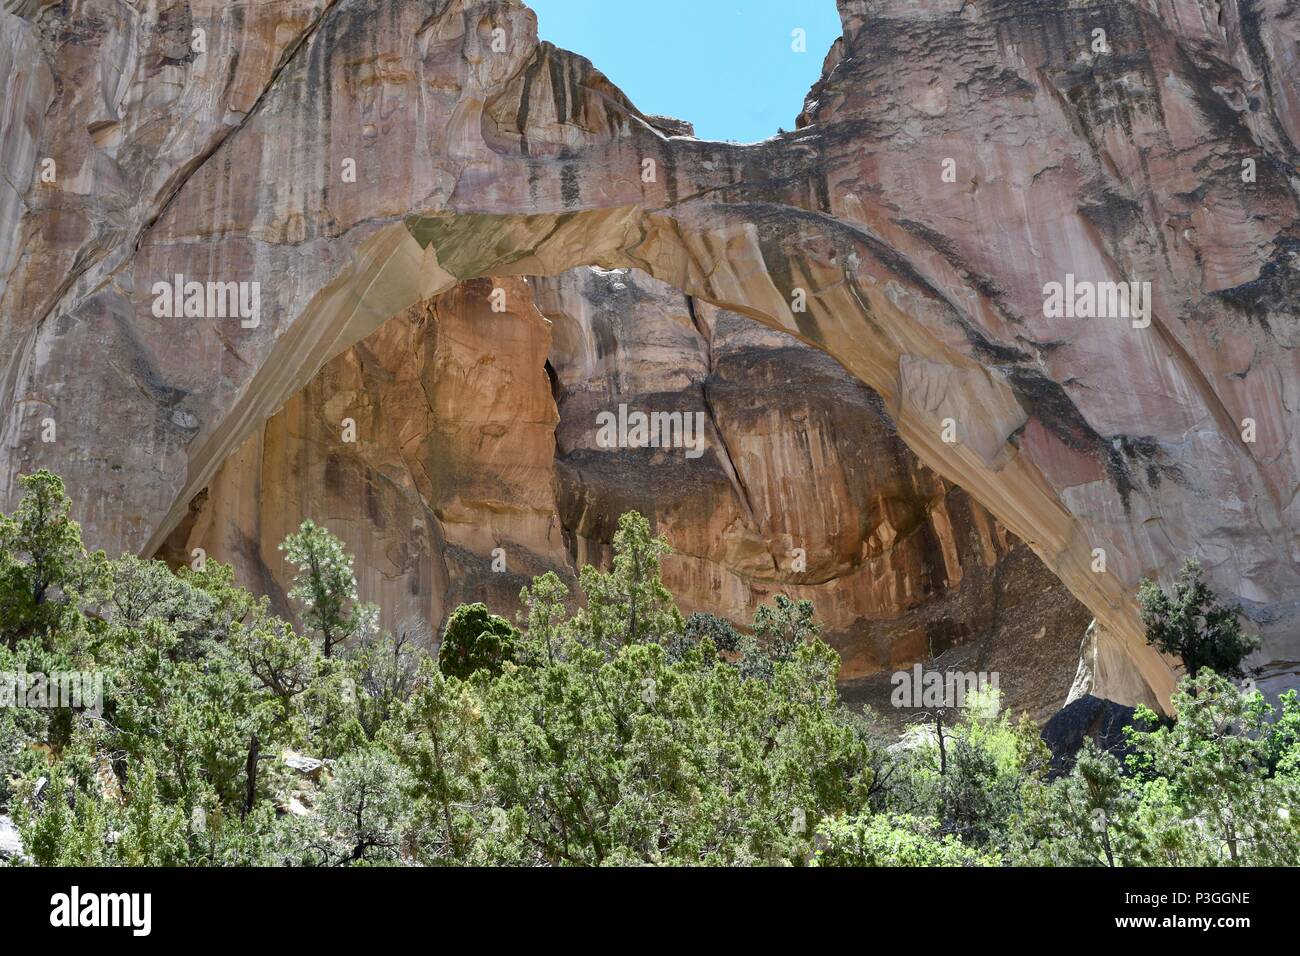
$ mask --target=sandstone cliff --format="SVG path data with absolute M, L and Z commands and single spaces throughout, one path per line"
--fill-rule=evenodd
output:
M 548 280 L 471 280 L 401 315 L 335 359 L 223 465 L 162 551 L 173 563 L 189 562 L 196 550 L 234 564 L 245 584 L 272 597 L 281 614 L 295 611 L 285 599 L 291 573 L 276 545 L 306 517 L 323 520 L 357 553 L 361 592 L 383 609 L 382 626 L 426 645 L 436 639 L 449 612 L 462 601 L 484 601 L 504 614 L 517 609 L 518 591 L 532 575 L 552 569 L 572 581 L 578 565 L 605 562 L 619 514 L 633 508 L 649 515 L 674 547 L 664 578 L 683 606 L 748 622 L 756 605 L 779 591 L 813 600 L 849 681 L 880 675 L 847 691 L 879 703 L 891 672 L 946 653 L 965 670 L 997 670 L 1008 702 L 1045 718 L 1064 702 L 1088 614 L 1024 546 L 1013 541 L 986 511 L 917 462 L 896 436 L 877 396 L 819 351 L 736 315 L 700 304 L 641 273 L 582 269 Z M 697 415 L 706 424 L 699 458 L 680 448 L 600 448 L 596 417 L 619 406 Z M 505 311 L 492 311 L 494 291 Z
M 41 464 L 67 475 L 92 544 L 154 552 L 180 524 L 220 466 L 331 359 L 462 279 L 559 274 L 578 266 L 637 267 L 695 298 L 800 337 L 874 389 L 902 439 L 930 469 L 964 489 L 1029 546 L 1103 624 L 1102 637 L 1163 700 L 1174 678 L 1169 663 L 1143 645 L 1132 594 L 1136 583 L 1196 555 L 1262 632 L 1273 679 L 1288 682 L 1300 653 L 1300 562 L 1296 562 L 1300 443 L 1296 443 L 1300 149 L 1300 10 L 1284 0 L 839 0 L 844 29 L 795 132 L 753 146 L 699 142 L 645 118 L 585 59 L 538 42 L 532 12 L 506 0 L 276 0 L 245 7 L 208 0 L 6 2 L 0 23 L 5 109 L 0 115 L 0 402 L 0 499 L 11 505 L 15 476 Z M 208 315 L 156 316 L 154 285 L 179 274 L 192 281 L 260 283 L 259 324 Z M 1044 309 L 1044 286 L 1073 276 L 1085 282 L 1150 282 L 1148 326 L 1112 316 L 1067 318 Z

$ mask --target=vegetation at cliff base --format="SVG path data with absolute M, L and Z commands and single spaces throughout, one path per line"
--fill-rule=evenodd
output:
M 907 866 L 1294 864 L 1300 851 L 1300 708 L 1292 691 L 1274 712 L 1259 693 L 1241 691 L 1204 661 L 1179 689 L 1176 722 L 1141 711 L 1126 762 L 1086 747 L 1068 775 L 1053 779 L 1038 727 L 983 698 L 949 726 L 915 725 L 899 739 L 872 716 L 844 708 L 836 692 L 838 657 L 821 639 L 812 604 L 779 596 L 742 629 L 711 615 L 682 616 L 660 577 L 667 546 L 638 513 L 621 517 L 609 569 L 582 568 L 575 591 L 553 572 L 525 587 L 517 623 L 470 604 L 452 613 L 438 655 L 378 632 L 376 609 L 359 602 L 351 558 L 330 532 L 310 522 L 285 542 L 300 627 L 271 614 L 268 602 L 235 585 L 232 568 L 210 560 L 198 570 L 85 551 L 60 479 L 43 471 L 23 479 L 27 495 L 12 515 L 0 517 L 0 674 L 88 674 L 102 677 L 102 701 L 51 707 L 13 696 L 0 707 L 0 814 L 15 821 L 24 847 L 7 865 L 740 865 Z

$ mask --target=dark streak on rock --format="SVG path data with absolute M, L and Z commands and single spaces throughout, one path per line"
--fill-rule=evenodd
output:
M 568 122 L 568 91 L 565 64 L 556 57 L 552 56 L 546 56 L 554 106 L 554 110 L 556 122 L 562 124 Z
M 580 205 L 581 200 L 578 167 L 577 162 L 565 162 L 561 168 L 561 198 L 566 209 L 574 208 Z
M 1257 320 L 1265 330 L 1270 330 L 1270 317 L 1281 319 L 1293 327 L 1300 319 L 1300 237 L 1282 236 L 1275 240 L 1273 252 L 1255 280 L 1213 293 L 1213 297 Z
M 539 51 L 525 70 L 524 73 L 516 126 L 521 139 L 521 151 L 524 156 L 530 156 L 527 135 L 528 122 L 531 109 L 531 100 L 533 84 L 541 68 L 541 58 L 544 52 L 539 46 Z

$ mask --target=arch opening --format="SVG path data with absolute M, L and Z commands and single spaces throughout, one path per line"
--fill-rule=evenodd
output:
M 914 665 L 1001 674 L 1005 704 L 1044 721 L 1062 705 L 1076 675 L 1079 640 L 1091 616 L 1036 557 L 965 493 L 919 463 L 898 437 L 881 399 L 825 353 L 741 315 L 708 305 L 635 269 L 578 268 L 550 277 L 468 279 L 403 311 L 333 358 L 223 462 L 158 553 L 177 565 L 194 551 L 234 564 L 241 581 L 271 596 L 278 614 L 293 616 L 286 596 L 292 572 L 276 545 L 306 517 L 328 525 L 356 556 L 361 597 L 380 606 L 382 628 L 421 643 L 433 643 L 454 606 L 477 601 L 513 618 L 520 589 L 535 575 L 554 570 L 575 589 L 578 566 L 607 563 L 618 516 L 626 510 L 640 510 L 673 547 L 664 578 L 686 615 L 701 610 L 745 626 L 757 606 L 779 592 L 814 601 L 827 639 L 841 654 L 844 699 L 894 717 L 891 674 Z M 650 419 L 649 436 L 635 436 L 637 415 Z

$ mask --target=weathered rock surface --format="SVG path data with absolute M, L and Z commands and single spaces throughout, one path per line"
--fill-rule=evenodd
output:
M 1050 771 L 1053 776 L 1067 775 L 1073 767 L 1081 748 L 1089 741 L 1123 761 L 1131 751 L 1123 729 L 1133 723 L 1135 708 L 1090 695 L 1085 695 L 1073 700 L 1048 720 L 1043 728 L 1042 737 L 1052 754 Z
M 521 588 L 536 573 L 569 567 L 570 560 L 555 507 L 555 406 L 545 368 L 551 333 L 523 279 L 472 280 L 410 308 L 332 361 L 225 462 L 161 551 L 173 562 L 188 562 L 196 547 L 237 567 L 247 585 L 269 595 L 280 614 L 295 612 L 285 597 L 293 575 L 277 545 L 307 517 L 323 523 L 342 538 L 355 556 L 360 593 L 383 609 L 382 627 L 429 645 L 454 607 L 464 601 L 483 601 L 496 608 L 513 608 Z M 504 312 L 492 311 L 492 289 L 504 292 Z M 504 558 L 505 573 L 492 572 L 494 550 Z M 356 441 L 345 441 L 350 422 Z
M 693 141 L 644 118 L 588 61 L 537 41 L 534 16 L 519 3 L 496 0 L 282 0 L 237 7 L 210 0 L 72 1 L 62 4 L 7 3 L 0 20 L 4 92 L 0 234 L 0 499 L 11 505 L 16 475 L 45 464 L 67 476 L 92 544 L 156 551 L 223 463 L 334 356 L 458 281 L 481 276 L 556 275 L 576 266 L 637 267 L 697 298 L 793 334 L 829 354 L 878 393 L 900 436 L 925 464 L 967 491 L 1032 548 L 1104 625 L 1105 638 L 1162 702 L 1175 674 L 1142 640 L 1132 592 L 1143 575 L 1167 576 L 1192 554 L 1263 633 L 1270 680 L 1292 682 L 1300 650 L 1300 442 L 1296 442 L 1300 267 L 1300 9 L 1285 0 L 839 0 L 844 27 L 796 132 L 750 146 Z M 1151 282 L 1149 328 L 1118 318 L 1047 318 L 1043 288 L 1070 275 L 1085 281 Z M 260 282 L 259 325 L 207 315 L 155 317 L 153 285 L 178 274 L 199 282 Z M 39 182 L 39 158 L 56 160 L 57 182 Z M 193 50 L 193 30 L 205 30 L 205 53 Z
M 1126 701 L 1131 706 L 1142 704 L 1157 710 L 1160 702 L 1133 670 L 1115 641 L 1107 639 L 1103 628 L 1095 620 L 1087 627 L 1080 650 L 1077 670 L 1065 702 L 1067 706 L 1086 696 L 1116 701 Z
M 23 859 L 24 851 L 20 833 L 10 817 L 6 815 L 0 815 L 0 860 L 10 861 Z
M 605 562 L 618 518 L 628 508 L 645 512 L 674 547 L 664 577 L 685 611 L 704 610 L 747 623 L 756 605 L 779 591 L 814 600 L 849 682 L 964 648 L 986 670 L 1000 670 L 1007 702 L 1044 716 L 1062 705 L 1077 658 L 1069 635 L 1082 633 L 1088 614 L 1038 560 L 965 495 L 916 461 L 896 436 L 878 397 L 823 354 L 787 335 L 700 303 L 641 273 L 581 269 L 550 279 L 471 280 L 394 320 L 330 363 L 221 468 L 163 551 L 174 563 L 188 560 L 196 548 L 235 565 L 247 585 L 270 595 L 284 614 L 290 573 L 275 545 L 306 516 L 325 521 L 357 554 L 362 597 L 380 604 L 386 628 L 430 644 L 457 603 L 478 600 L 509 614 L 527 577 L 549 568 L 572 580 L 578 565 Z M 681 447 L 601 448 L 596 417 L 621 405 L 633 411 L 696 415 L 705 425 L 697 457 Z M 888 706 L 854 683 L 848 696 Z M 1037 654 L 1013 647 L 1033 634 Z M 358 440 L 343 440 L 349 418 Z M 491 310 L 495 291 L 505 312 Z
M 1041 564 L 982 508 L 916 460 L 898 438 L 878 396 L 824 355 L 788 335 L 688 297 L 636 271 L 579 270 L 536 282 L 538 307 L 553 323 L 551 358 L 558 397 L 558 510 L 578 563 L 604 561 L 619 513 L 632 508 L 653 516 L 676 552 L 665 564 L 666 578 L 686 610 L 705 610 L 747 622 L 757 604 L 780 592 L 813 600 L 843 663 L 842 677 L 848 681 L 891 672 L 960 646 L 987 661 L 990 648 L 1009 646 L 1017 636 L 1051 632 L 1047 659 L 1030 655 L 1004 659 L 1008 700 L 1031 710 L 1059 708 L 1076 659 L 1072 649 L 1062 654 L 1056 637 L 1083 629 L 1087 615 Z M 597 415 L 625 406 L 631 411 L 697 414 L 706 426 L 702 454 L 692 460 L 682 448 L 600 448 Z

